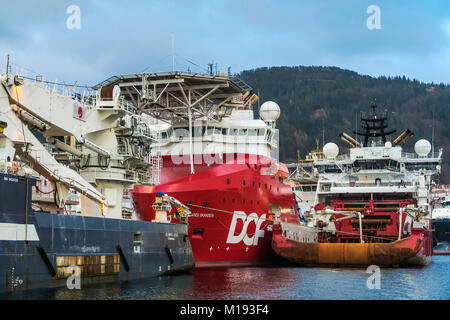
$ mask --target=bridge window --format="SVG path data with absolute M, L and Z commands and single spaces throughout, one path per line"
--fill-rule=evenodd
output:
M 341 171 L 338 166 L 334 165 L 327 165 L 317 166 L 319 173 L 340 173 Z
M 191 137 L 200 137 L 204 135 L 206 128 L 202 126 L 200 128 L 200 126 L 198 127 L 194 127 L 192 128 L 192 132 L 193 136 Z
M 399 165 L 400 164 L 396 161 L 387 159 L 380 159 L 376 160 L 356 160 L 353 165 L 355 168 L 359 168 L 363 170 L 376 170 L 383 169 L 394 170 L 398 169 Z
M 176 138 L 182 138 L 189 137 L 189 128 L 185 127 L 181 128 L 177 128 L 174 130 Z
M 436 170 L 436 166 L 439 164 L 436 162 L 423 162 L 419 163 L 405 163 L 406 170 L 412 170 L 410 171 L 423 169 L 428 170 Z
M 248 135 L 251 136 L 257 136 L 258 132 L 257 133 L 258 129 L 248 129 Z

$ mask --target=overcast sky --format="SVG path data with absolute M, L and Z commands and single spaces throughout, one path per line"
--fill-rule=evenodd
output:
M 209 62 L 217 62 L 219 71 L 231 67 L 232 74 L 258 67 L 312 65 L 335 66 L 374 76 L 393 76 L 400 75 L 426 82 L 450 83 L 450 0 L 417 1 L 409 0 L 356 0 L 302 1 L 270 0 L 140 1 L 60 0 L 48 1 L 3 1 L 0 13 L 0 70 L 5 71 L 7 52 L 11 53 L 12 62 L 44 75 L 48 78 L 93 85 L 113 75 L 136 73 L 147 71 L 170 71 L 172 67 L 172 32 L 175 39 L 175 69 L 203 72 Z M 368 30 L 367 21 L 373 13 L 365 12 L 371 4 L 380 7 L 380 29 Z M 80 8 L 80 29 L 68 29 L 66 20 L 75 23 L 67 9 L 72 4 Z

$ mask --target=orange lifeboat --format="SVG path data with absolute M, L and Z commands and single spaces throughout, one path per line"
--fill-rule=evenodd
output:
M 287 166 L 283 163 L 279 163 L 277 166 L 277 171 L 276 175 L 282 179 L 287 179 L 289 176 L 289 172 Z

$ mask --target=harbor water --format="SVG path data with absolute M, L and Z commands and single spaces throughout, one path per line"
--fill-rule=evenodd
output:
M 254 267 L 195 269 L 188 273 L 175 276 L 158 277 L 128 282 L 83 286 L 80 290 L 63 288 L 34 290 L 0 295 L 0 299 L 67 300 L 112 300 L 240 300 L 378 300 L 450 300 L 450 256 L 434 256 L 431 265 L 420 268 L 381 268 L 379 288 L 375 287 L 369 278 L 373 275 L 364 268 L 308 268 L 292 266 L 286 267 Z

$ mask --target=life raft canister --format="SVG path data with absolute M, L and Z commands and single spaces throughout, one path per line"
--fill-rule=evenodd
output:
M 284 163 L 274 163 L 276 164 L 272 164 L 267 170 L 268 174 L 272 175 L 270 176 L 278 177 L 282 179 L 287 179 L 289 176 L 289 171 L 287 167 Z
M 16 162 L 10 162 L 8 163 L 9 171 L 13 174 L 17 174 L 19 169 L 18 163 Z

